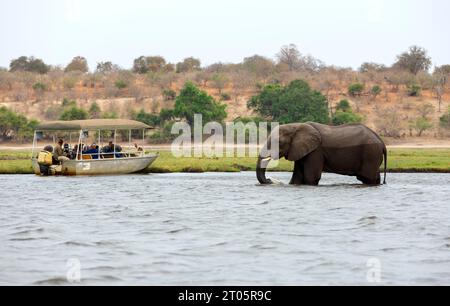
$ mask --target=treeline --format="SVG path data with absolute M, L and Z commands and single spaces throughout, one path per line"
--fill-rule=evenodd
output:
M 42 60 L 31 57 L 22 57 L 12 60 L 9 69 L 0 69 L 0 101 L 64 101 L 42 110 L 45 120 L 62 120 L 128 117 L 160 127 L 154 136 L 155 141 L 163 142 L 170 139 L 171 124 L 176 120 L 191 121 L 194 113 L 202 113 L 207 121 L 223 121 L 227 116 L 226 104 L 229 108 L 248 101 L 248 108 L 261 118 L 239 118 L 247 120 L 271 120 L 283 123 L 307 121 L 315 121 L 338 125 L 353 122 L 364 122 L 366 118 L 360 109 L 363 104 L 373 104 L 378 114 L 374 125 L 383 136 L 398 137 L 406 133 L 412 136 L 421 136 L 425 131 L 438 127 L 446 131 L 450 129 L 448 111 L 442 107 L 445 94 L 449 92 L 450 64 L 432 68 L 432 60 L 425 49 L 415 46 L 397 56 L 395 63 L 390 67 L 375 63 L 363 63 L 358 70 L 327 65 L 314 57 L 303 55 L 294 44 L 280 48 L 274 59 L 256 55 L 245 58 L 240 64 L 217 63 L 203 68 L 200 60 L 190 57 L 178 63 L 170 63 L 160 56 L 142 56 L 135 59 L 131 69 L 124 69 L 111 62 L 98 63 L 94 72 L 90 72 L 87 60 L 82 57 L 75 57 L 66 67 L 51 67 Z M 108 111 L 102 110 L 96 100 L 122 97 L 134 98 L 139 111 L 129 108 L 127 115 L 112 108 Z M 420 97 L 425 91 L 435 99 L 436 105 L 424 103 L 417 108 L 416 115 L 406 117 L 399 114 L 399 110 L 406 110 L 409 106 L 401 102 L 404 97 Z M 4 132 L 0 135 L 4 140 L 18 134 L 17 125 L 8 125 L 2 122 Z M 394 102 L 389 109 L 377 109 L 377 101 L 391 102 L 394 96 Z M 91 104 L 83 110 L 75 101 L 84 101 Z M 433 122 L 434 111 L 441 112 L 439 123 Z M 149 114 L 146 110 L 150 102 L 154 106 Z
M 337 104 L 334 110 L 330 106 L 326 97 L 318 91 L 311 88 L 305 80 L 295 80 L 286 86 L 279 84 L 269 84 L 261 88 L 259 92 L 248 101 L 247 107 L 255 112 L 259 117 L 240 117 L 235 120 L 246 123 L 251 122 L 272 121 L 284 124 L 312 121 L 336 126 L 351 123 L 363 123 L 364 117 L 354 112 L 349 101 L 344 99 Z M 193 126 L 195 114 L 202 114 L 204 122 L 216 122 L 223 123 L 227 117 L 227 105 L 220 102 L 191 82 L 187 82 L 179 93 L 171 92 L 170 97 L 174 99 L 174 107 L 169 109 L 162 109 L 159 114 L 147 113 L 143 109 L 138 112 L 130 110 L 128 117 L 157 128 L 156 132 L 151 135 L 150 140 L 154 143 L 161 143 L 170 142 L 175 136 L 171 134 L 172 127 L 175 122 L 184 121 Z M 29 120 L 24 116 L 2 107 L 0 111 L 0 140 L 28 141 L 32 138 L 34 130 L 38 124 L 38 120 Z M 94 119 L 118 119 L 118 113 L 111 111 L 103 111 L 97 102 L 92 102 L 89 109 L 80 108 L 75 100 L 64 99 L 61 105 L 54 106 L 51 110 L 56 118 L 64 121 Z M 431 126 L 427 117 L 432 111 L 432 106 L 426 104 L 421 108 L 420 115 L 415 120 L 410 122 L 410 129 L 416 129 L 418 137 Z M 440 119 L 440 128 L 450 131 L 450 109 Z M 354 84 L 349 87 L 349 95 L 357 95 L 362 87 Z M 389 127 L 383 125 L 383 128 L 387 131 Z
M 216 90 L 219 96 L 224 95 L 223 100 L 237 98 L 249 92 L 253 93 L 260 87 L 270 83 L 288 84 L 295 79 L 305 79 L 314 88 L 324 93 L 328 100 L 332 100 L 338 89 L 356 82 L 366 84 L 366 90 L 361 92 L 362 95 L 370 95 L 373 86 L 377 85 L 379 89 L 378 96 L 382 91 L 404 93 L 412 88 L 417 92 L 424 90 L 431 90 L 441 97 L 447 89 L 450 65 L 436 66 L 430 74 L 432 61 L 425 49 L 415 46 L 398 56 L 394 64 L 390 67 L 375 63 L 363 63 L 357 71 L 350 68 L 330 66 L 311 56 L 304 56 L 295 45 L 283 46 L 274 59 L 258 55 L 251 56 L 236 64 L 216 63 L 203 68 L 200 59 L 189 57 L 178 63 L 171 63 L 161 56 L 141 56 L 135 59 L 130 69 L 124 69 L 111 62 L 100 62 L 91 73 L 86 58 L 80 56 L 76 57 L 64 67 L 47 65 L 43 60 L 25 56 L 12 60 L 9 69 L 0 70 L 0 99 L 11 101 L 26 101 L 34 99 L 38 101 L 60 101 L 65 97 L 72 99 L 95 99 L 119 97 L 132 97 L 139 101 L 150 98 L 155 99 L 168 90 L 180 87 L 189 80 L 202 88 L 207 87 Z

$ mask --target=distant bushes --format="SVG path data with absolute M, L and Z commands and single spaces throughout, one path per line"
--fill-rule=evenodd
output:
M 120 90 L 127 88 L 128 86 L 127 82 L 126 82 L 122 80 L 119 80 L 115 82 L 115 87 Z
M 344 100 L 340 101 L 336 108 L 336 112 L 333 116 L 332 123 L 336 126 L 353 123 L 361 123 L 363 118 L 359 115 L 354 113 L 349 102 L 347 100 Z
M 166 101 L 173 101 L 175 100 L 177 95 L 175 91 L 171 89 L 166 89 L 164 90 L 163 91 L 163 96 Z
M 353 83 L 355 84 L 351 84 L 348 88 L 348 93 L 353 97 L 361 96 L 364 90 L 365 86 L 364 84 L 360 83 Z
M 17 114 L 10 110 L 5 107 L 0 107 L 0 140 L 10 140 L 14 139 L 21 142 L 33 140 L 34 131 L 39 123 L 37 120 L 28 120 L 25 116 Z
M 444 129 L 450 130 L 450 107 L 447 112 L 447 113 L 440 117 L 440 127 Z
M 415 97 L 416 97 L 420 96 L 422 91 L 422 87 L 420 85 L 416 84 L 408 84 L 407 87 L 407 92 L 408 96 Z
M 36 83 L 33 85 L 33 89 L 37 91 L 43 91 L 47 90 L 47 86 L 45 84 L 38 82 L 39 83 Z
M 59 118 L 59 120 L 65 121 L 78 120 L 84 120 L 88 119 L 88 112 L 81 108 L 75 107 L 77 106 L 73 106 L 68 109 L 63 111 L 63 112 Z

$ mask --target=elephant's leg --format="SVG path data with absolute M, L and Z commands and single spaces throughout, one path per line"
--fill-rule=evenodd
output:
M 379 174 L 378 178 L 375 179 L 371 178 L 366 178 L 361 176 L 357 176 L 357 179 L 363 183 L 365 185 L 372 185 L 372 186 L 376 185 L 380 185 L 381 183 L 381 177 Z
M 304 166 L 302 162 L 301 161 L 297 161 L 296 163 L 295 161 L 295 166 L 293 176 L 290 183 L 292 185 L 303 185 L 304 183 Z
M 322 175 L 324 167 L 324 158 L 321 150 L 319 149 L 310 154 L 303 160 L 304 170 L 304 184 L 307 185 L 315 186 L 319 185 Z
M 358 172 L 358 178 L 363 184 L 370 185 L 381 185 L 381 178 L 380 167 L 382 163 L 383 159 L 383 155 L 382 151 L 376 149 L 368 145 L 363 152 L 363 158 L 360 170 Z

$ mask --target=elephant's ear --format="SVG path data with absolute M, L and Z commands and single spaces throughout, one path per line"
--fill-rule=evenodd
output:
M 322 141 L 320 133 L 316 129 L 310 125 L 306 124 L 300 124 L 292 138 L 292 140 L 287 159 L 290 161 L 296 161 L 300 160 L 317 149 L 318 149 Z

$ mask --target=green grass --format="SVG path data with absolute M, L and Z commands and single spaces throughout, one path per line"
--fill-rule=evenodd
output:
M 414 172 L 450 172 L 450 149 L 389 149 L 388 166 L 391 172 L 405 172 L 409 171 Z
M 194 173 L 209 172 L 227 172 L 254 171 L 256 166 L 256 158 L 174 158 L 170 152 L 161 152 L 160 156 L 152 166 L 144 172 L 151 173 L 167 173 L 190 172 Z M 450 149 L 389 149 L 388 167 L 391 172 L 446 172 L 450 173 Z M 32 172 L 30 157 L 30 153 L 26 151 L 0 151 L 0 174 L 31 174 Z M 288 161 L 282 160 L 277 168 L 269 171 L 292 171 L 294 165 Z

